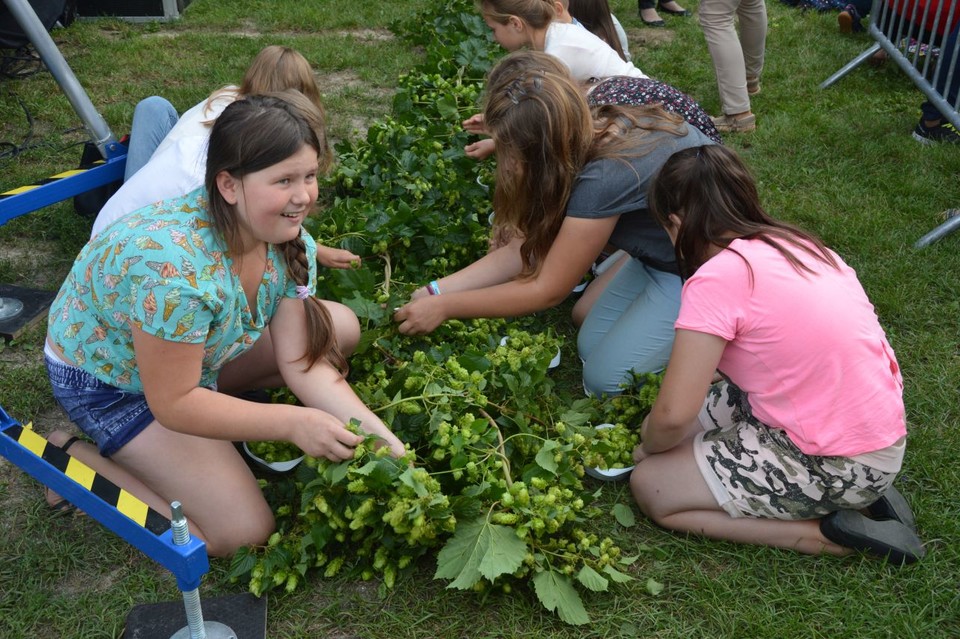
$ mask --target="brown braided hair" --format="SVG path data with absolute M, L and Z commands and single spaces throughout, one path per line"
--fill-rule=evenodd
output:
M 306 144 L 317 152 L 319 157 L 323 145 L 312 123 L 323 122 L 323 117 L 309 100 L 297 92 L 291 91 L 267 96 L 248 96 L 229 105 L 214 124 L 209 143 L 205 181 L 208 197 L 208 208 L 214 226 L 224 238 L 229 251 L 236 252 L 239 248 L 239 228 L 234 207 L 224 200 L 217 186 L 217 176 L 225 171 L 237 179 L 279 163 L 295 154 Z M 346 360 L 337 347 L 332 319 L 323 304 L 312 295 L 304 300 L 308 331 L 308 347 L 302 358 L 307 361 L 307 370 L 324 357 L 342 372 L 346 372 Z M 299 234 L 295 239 L 278 246 L 284 257 L 288 275 L 297 285 L 306 286 L 309 282 L 309 264 L 304 241 Z

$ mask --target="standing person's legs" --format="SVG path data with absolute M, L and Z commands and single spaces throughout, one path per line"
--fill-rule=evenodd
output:
M 661 18 L 657 12 L 655 0 L 638 0 L 638 4 L 639 14 L 643 23 L 649 26 L 661 27 L 665 26 L 665 22 Z
M 159 96 L 151 96 L 140 101 L 135 108 L 131 127 L 130 142 L 127 153 L 124 180 L 128 179 L 146 164 L 159 144 L 177 122 L 179 117 L 176 111 L 169 101 Z
M 750 101 L 747 93 L 744 55 L 736 29 L 734 19 L 741 0 L 703 0 L 700 5 L 699 19 L 714 66 L 723 113 L 727 116 L 750 112 Z
M 674 323 L 678 315 L 681 284 L 679 276 L 649 268 L 636 259 L 629 258 L 593 306 L 578 334 L 578 352 L 584 362 L 583 377 L 585 390 L 590 393 L 614 395 L 622 391 L 620 384 L 627 380 L 631 371 L 642 373 L 662 370 L 669 358 L 674 338 Z
M 740 39 L 744 62 L 746 79 L 759 79 L 764 66 L 765 44 L 767 33 L 767 12 L 764 0 L 742 0 L 737 10 L 740 32 Z

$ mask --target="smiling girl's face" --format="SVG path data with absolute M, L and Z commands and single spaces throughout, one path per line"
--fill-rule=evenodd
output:
M 218 186 L 224 199 L 235 208 L 244 245 L 256 242 L 279 244 L 295 239 L 300 234 L 300 226 L 310 212 L 318 197 L 317 173 L 318 169 L 318 154 L 310 145 L 304 145 L 295 153 L 283 161 L 237 179 L 223 171 L 218 177 Z

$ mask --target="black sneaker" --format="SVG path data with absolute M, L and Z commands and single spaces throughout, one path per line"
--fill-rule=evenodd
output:
M 960 144 L 960 134 L 952 124 L 943 121 L 935 127 L 925 127 L 922 120 L 915 128 L 912 135 L 915 140 L 926 145 L 943 142 L 955 144 Z
M 871 519 L 854 510 L 841 510 L 829 514 L 821 519 L 819 524 L 820 530 L 825 538 L 839 545 L 883 558 L 894 565 L 902 565 L 916 562 L 926 554 L 923 544 L 917 534 L 906 525 L 895 519 L 890 519 L 879 521 Z

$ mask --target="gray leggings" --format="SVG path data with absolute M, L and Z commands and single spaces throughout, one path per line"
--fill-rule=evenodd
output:
M 630 370 L 640 373 L 661 371 L 667 364 L 674 339 L 674 324 L 679 313 L 681 282 L 679 276 L 652 268 L 629 256 L 626 262 L 594 304 L 578 335 L 578 351 L 583 362 L 583 379 L 585 391 L 595 395 L 619 393 L 621 384 L 629 379 Z

